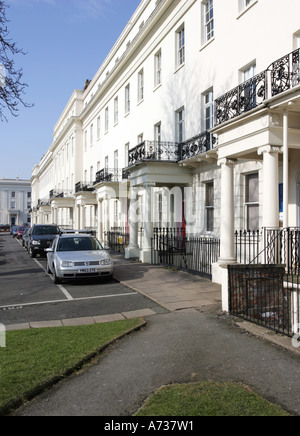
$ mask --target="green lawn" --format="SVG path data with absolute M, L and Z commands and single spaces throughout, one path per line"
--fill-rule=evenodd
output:
M 116 322 L 84 326 L 51 328 L 6 332 L 6 348 L 0 348 L 0 414 L 7 413 L 7 406 L 16 406 L 57 381 L 78 369 L 86 362 L 93 357 L 108 343 L 143 323 L 142 319 L 129 319 Z
M 148 398 L 143 407 L 137 412 L 136 416 L 290 416 L 286 412 L 279 407 L 269 402 L 253 392 L 248 388 L 242 385 L 234 383 L 202 382 L 198 383 L 166 386 L 161 388 Z
M 108 344 L 117 338 L 144 324 L 142 319 L 132 319 L 116 322 L 86 326 L 38 329 L 10 332 L 6 332 L 6 348 L 0 348 L 0 415 L 7 414 L 10 409 L 20 405 L 26 400 L 40 393 L 46 388 L 77 370 L 99 353 Z M 136 416 L 289 416 L 285 411 L 262 398 L 244 386 L 233 383 L 204 382 L 200 383 L 168 386 L 161 388 L 147 400 L 145 404 L 138 412 Z

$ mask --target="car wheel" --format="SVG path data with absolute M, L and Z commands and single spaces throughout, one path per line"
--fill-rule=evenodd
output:
M 61 282 L 61 280 L 58 276 L 57 278 L 56 272 L 54 267 L 54 284 L 60 284 Z
M 30 258 L 35 258 L 36 256 L 36 255 L 33 251 L 31 247 L 29 250 L 29 254 Z
M 47 274 L 52 274 L 51 269 L 50 270 L 48 262 L 47 260 L 46 266 L 46 270 Z

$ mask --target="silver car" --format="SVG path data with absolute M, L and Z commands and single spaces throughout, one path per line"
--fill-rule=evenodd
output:
M 107 251 L 103 248 L 100 242 L 94 237 L 88 234 L 63 234 L 57 236 L 54 240 L 51 247 L 46 249 L 47 257 L 47 273 L 53 274 L 54 279 L 54 283 L 58 284 L 63 280 L 70 280 L 87 278 L 105 277 L 112 280 L 113 274 L 113 262 Z

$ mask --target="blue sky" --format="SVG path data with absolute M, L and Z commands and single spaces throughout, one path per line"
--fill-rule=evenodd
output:
M 15 56 L 16 66 L 23 68 L 23 79 L 28 85 L 24 99 L 28 103 L 33 103 L 34 107 L 25 109 L 20 105 L 17 119 L 6 112 L 8 121 L 0 122 L 0 178 L 15 178 L 30 179 L 33 166 L 38 162 L 51 144 L 54 126 L 70 97 L 74 89 L 82 89 L 86 79 L 92 79 L 141 1 L 139 0 L 5 0 L 10 7 L 7 10 L 8 26 L 11 39 L 26 52 L 26 56 L 20 55 Z

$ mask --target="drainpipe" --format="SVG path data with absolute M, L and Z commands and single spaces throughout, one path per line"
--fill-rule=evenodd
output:
M 288 182 L 289 178 L 289 162 L 288 139 L 288 114 L 287 110 L 284 110 L 283 115 L 283 227 L 286 228 L 289 226 L 289 215 L 288 211 L 289 201 L 289 186 Z

